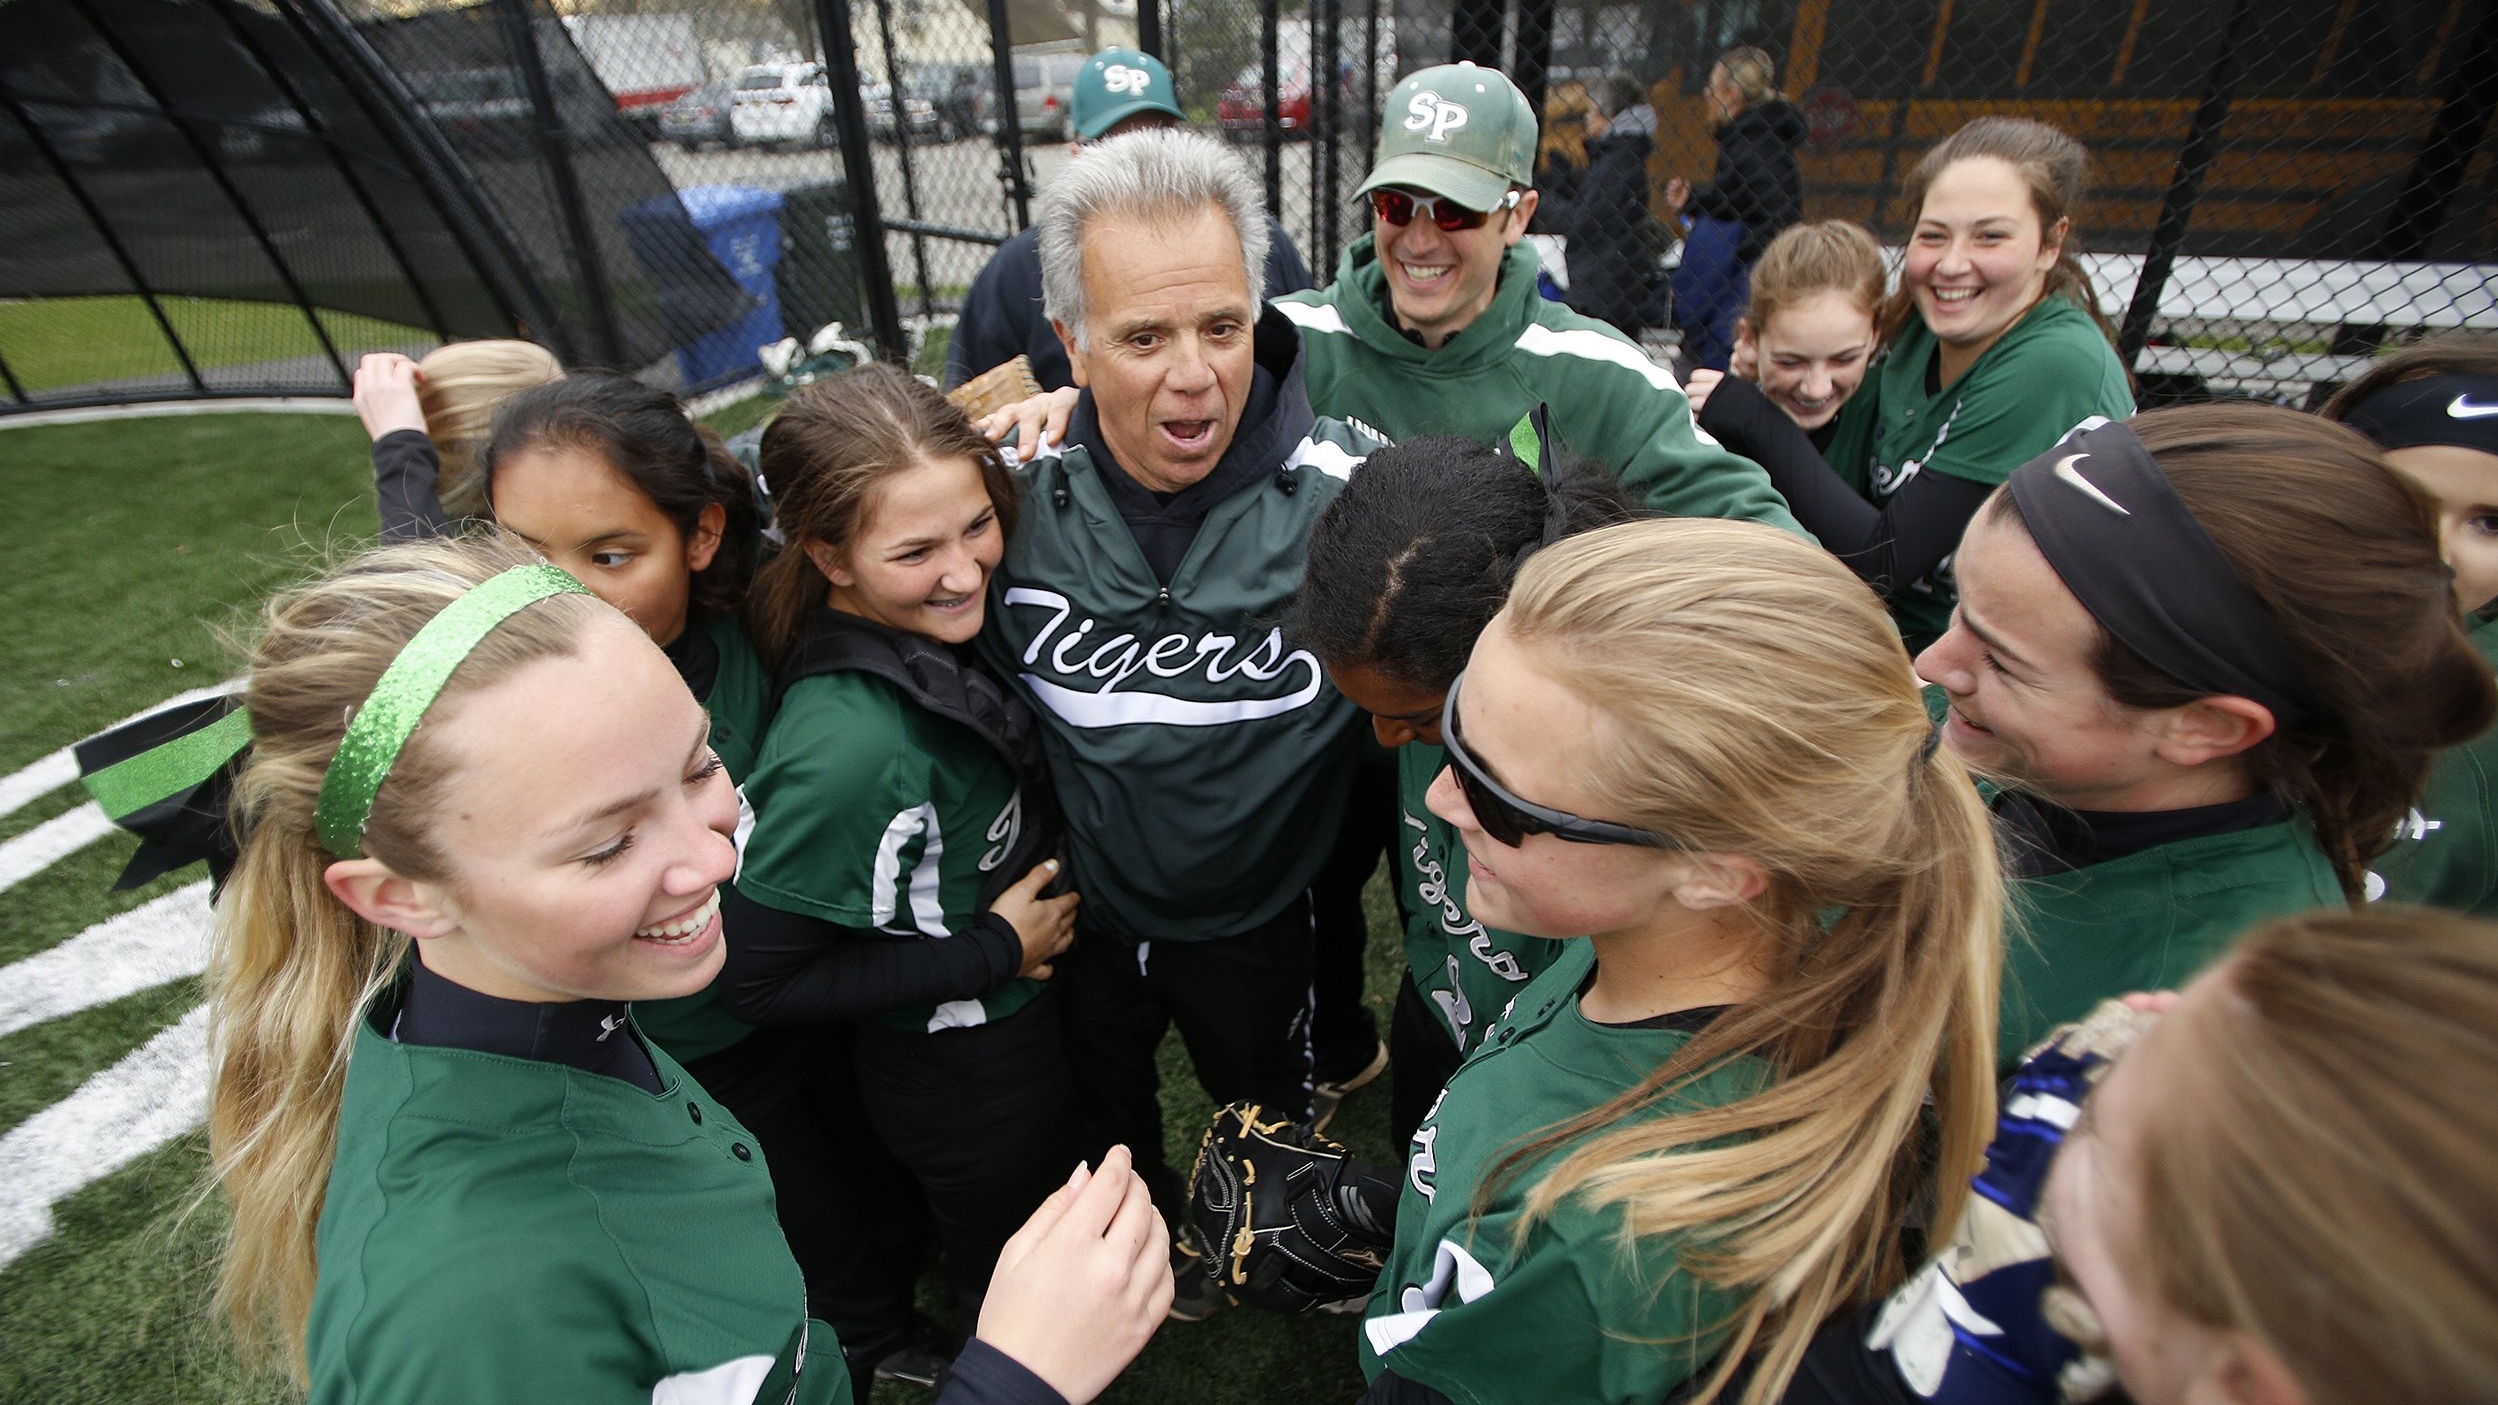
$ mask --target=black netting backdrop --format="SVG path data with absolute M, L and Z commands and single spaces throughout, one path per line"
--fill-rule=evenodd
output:
M 1923 149 L 1979 114 L 2026 114 L 2065 127 L 2093 152 L 2093 189 L 2074 222 L 2100 297 L 2149 398 L 2230 393 L 2306 401 L 2387 345 L 2442 328 L 2496 327 L 2498 6 L 2493 0 L 2159 0 L 1455 0 L 590 0 L 552 10 L 547 0 L 12 0 L 0 21 L 0 406 L 268 390 L 338 394 L 359 351 L 480 335 L 537 335 L 573 363 L 619 365 L 684 388 L 753 375 L 758 344 L 837 322 L 903 356 L 943 330 L 972 277 L 1067 158 L 1066 80 L 1085 52 L 1133 42 L 1166 57 L 1192 120 L 1243 144 L 1306 260 L 1324 278 L 1369 219 L 1349 196 L 1366 170 L 1381 97 L 1401 74 L 1458 56 L 1505 66 L 1550 116 L 1609 89 L 1643 95 L 1656 116 L 1652 208 L 1671 178 L 1706 179 L 1717 154 L 1704 90 L 1712 63 L 1739 45 L 1765 50 L 1811 133 L 1800 155 L 1807 218 L 1855 218 L 1896 251 L 1913 223 L 1905 183 Z M 91 314 L 119 341 L 81 338 Z

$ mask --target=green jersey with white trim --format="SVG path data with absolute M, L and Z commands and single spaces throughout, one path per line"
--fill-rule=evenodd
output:
M 756 818 L 742 850 L 737 882 L 739 893 L 761 905 L 897 940 L 945 940 L 971 924 L 987 877 L 1013 852 L 1023 812 L 1012 768 L 970 728 L 916 706 L 889 682 L 866 673 L 842 672 L 799 677 L 785 692 L 744 791 Z M 891 1013 L 886 1019 L 898 1027 L 933 1031 L 979 1024 L 1017 1011 L 1039 994 L 1040 982 L 1019 977 L 987 995 Z
M 1926 378 L 1938 344 L 1920 315 L 1915 314 L 1841 411 L 1827 457 L 1835 471 L 1870 502 L 1882 506 L 1919 473 L 1930 471 L 1981 484 L 2001 484 L 2013 469 L 2051 448 L 2076 425 L 2093 416 L 2121 419 L 2134 414 L 2134 398 L 2124 367 L 2089 313 L 2067 296 L 2049 296 L 2031 309 L 1950 386 L 1929 394 Z M 1913 653 L 1947 630 L 1957 596 L 1949 556 L 1928 577 L 1892 591 L 1890 607 Z
M 1568 945 L 1564 942 L 1487 928 L 1466 909 L 1466 856 L 1456 829 L 1427 809 L 1424 797 L 1446 760 L 1443 747 L 1410 740 L 1398 749 L 1400 814 L 1398 870 L 1404 886 L 1405 950 L 1409 974 L 1416 988 L 1439 1016 L 1460 1052 L 1470 1052 L 1528 982 L 1555 962 Z
M 1595 967 L 1592 944 L 1577 941 L 1521 994 L 1510 1012 L 1459 1069 L 1413 1138 L 1392 1253 L 1366 1317 L 1359 1349 L 1367 1377 L 1386 1369 L 1467 1405 L 1526 1405 L 1565 1400 L 1590 1405 L 1653 1405 L 1709 1362 L 1738 1299 L 1683 1269 L 1681 1236 L 1646 1236 L 1626 1251 L 1619 1208 L 1593 1209 L 1573 1194 L 1518 1238 L 1528 1192 L 1577 1142 L 1514 1168 L 1474 1213 L 1483 1179 L 1513 1146 L 1636 1085 L 1693 1037 L 1690 1029 L 1607 1026 L 1586 1019 L 1577 997 Z M 1762 1090 L 1771 1075 L 1760 1061 L 1744 1057 L 1704 1071 L 1640 1115 L 1658 1117 L 1733 1103 Z
M 1436 352 L 1411 341 L 1389 321 L 1386 288 L 1372 237 L 1364 236 L 1345 252 L 1333 285 L 1276 299 L 1275 307 L 1300 327 L 1310 401 L 1317 413 L 1349 420 L 1393 440 L 1429 435 L 1456 435 L 1495 445 L 1538 403 L 1549 404 L 1562 451 L 1606 463 L 1634 501 L 1670 515 L 1759 521 L 1807 536 L 1761 467 L 1723 448 L 1697 427 L 1674 375 L 1613 328 L 1538 295 L 1535 257 L 1523 244 L 1507 251 L 1492 303 Z
M 755 1139 L 660 1047 L 649 1048 L 662 1091 L 557 1063 L 391 1041 L 382 1031 L 396 1011 L 388 994 L 358 1023 L 316 1241 L 318 1270 L 306 1340 L 313 1405 L 498 1405 L 562 1401 L 596 1405 L 749 1405 L 767 1383 L 782 1400 L 797 1369 L 795 1401 L 832 1405 L 852 1399 L 847 1371 L 831 1328 L 807 1322 L 804 1283 L 776 1222 L 772 1186 Z
M 2498 820 L 2492 817 L 2498 802 L 2498 727 L 2477 738 L 2439 754 L 2419 803 L 2397 828 L 2394 845 L 2376 861 L 2369 885 L 2369 897 L 2431 906 L 2486 917 L 2498 917 Z M 2485 660 L 2498 668 L 2498 621 L 2483 621 L 2474 628 L 2471 638 Z

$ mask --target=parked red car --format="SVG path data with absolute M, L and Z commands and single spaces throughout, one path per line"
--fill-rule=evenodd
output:
M 1254 64 L 1244 68 L 1219 95 L 1217 112 L 1220 128 L 1229 139 L 1258 140 L 1265 129 L 1263 78 L 1262 66 Z M 1277 91 L 1277 125 L 1286 137 L 1308 136 L 1316 119 L 1309 66 L 1296 59 L 1285 59 L 1281 68 Z M 1356 97 L 1349 74 L 1338 82 L 1335 107 L 1340 122 Z

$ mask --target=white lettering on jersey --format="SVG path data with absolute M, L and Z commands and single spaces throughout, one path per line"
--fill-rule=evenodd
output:
M 1456 955 L 1450 954 L 1445 958 L 1447 987 L 1430 991 L 1430 999 L 1439 1006 L 1460 1050 L 1465 1050 L 1467 1032 L 1473 1022 L 1474 1014 L 1461 986 L 1461 970 Z
M 1424 140 L 1437 144 L 1446 144 L 1451 134 L 1468 124 L 1469 116 L 1465 107 L 1429 90 L 1420 90 L 1410 99 L 1407 114 L 1402 123 L 1404 130 L 1424 133 Z
M 1021 656 L 1028 668 L 1041 664 L 1046 649 L 1048 667 L 1063 677 L 1102 680 L 1097 689 L 1077 688 L 1029 670 L 1019 675 L 1041 703 L 1070 726 L 1093 728 L 1146 723 L 1210 727 L 1289 713 L 1318 699 L 1325 682 L 1316 658 L 1306 650 L 1286 650 L 1280 628 L 1273 628 L 1243 651 L 1236 636 L 1167 634 L 1147 644 L 1132 634 L 1118 633 L 1094 643 L 1087 639 L 1097 622 L 1087 616 L 1073 630 L 1059 633 L 1073 613 L 1072 601 L 1057 592 L 1021 586 L 1008 589 L 1002 598 L 1007 607 L 1031 606 L 1055 611 Z M 1262 684 L 1280 681 L 1287 691 L 1212 700 L 1186 698 L 1125 686 L 1140 675 L 1177 679 L 1194 673 L 1217 685 L 1242 677 Z
M 1436 1115 L 1447 1093 L 1444 1087 L 1427 1112 L 1413 1137 L 1408 1162 L 1410 1183 L 1428 1200 L 1435 1198 L 1436 1159 L 1434 1153 L 1437 1132 Z
M 1453 1287 L 1460 1304 L 1472 1304 L 1494 1291 L 1498 1287 L 1493 1275 L 1463 1247 L 1444 1237 L 1435 1251 L 1432 1275 L 1427 1283 L 1406 1286 L 1399 1297 L 1400 1312 L 1369 1320 L 1364 1326 L 1375 1354 L 1383 1356 L 1416 1337 L 1443 1308 Z
M 1015 848 L 1021 825 L 1021 798 L 1019 787 L 987 828 L 984 837 L 990 845 L 983 853 L 978 864 L 979 872 L 993 872 Z

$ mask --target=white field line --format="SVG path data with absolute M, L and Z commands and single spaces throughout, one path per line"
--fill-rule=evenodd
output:
M 209 931 L 208 884 L 194 883 L 98 924 L 50 949 L 0 969 L 0 1037 L 175 980 L 199 974 L 204 968 Z
M 113 825 L 92 801 L 53 818 L 12 839 L 0 843 L 0 891 L 9 888 L 113 831 Z
M 202 1006 L 81 1086 L 75 1093 L 0 1135 L 0 1269 L 51 1235 L 52 1205 L 204 1122 L 207 1098 L 206 1009 Z
M 0 779 L 0 817 L 9 814 L 52 790 L 77 780 L 77 768 L 72 748 L 64 747 Z M 163 708 L 174 706 L 233 690 L 242 681 L 237 678 L 183 692 L 112 724 L 117 726 Z

